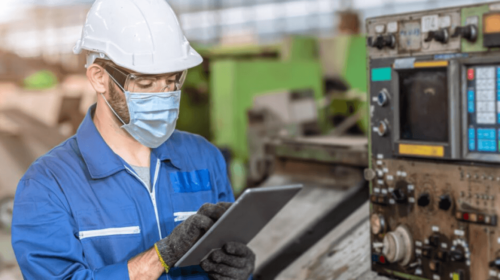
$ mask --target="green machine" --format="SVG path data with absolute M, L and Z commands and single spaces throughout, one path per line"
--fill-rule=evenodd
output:
M 230 149 L 232 156 L 230 169 L 233 186 L 236 194 L 242 191 L 246 185 L 246 164 L 249 154 L 247 139 L 247 112 L 253 105 L 253 101 L 256 96 L 281 91 L 302 90 L 306 89 L 314 91 L 314 97 L 318 100 L 323 99 L 323 78 L 321 65 L 317 56 L 317 47 L 315 39 L 305 38 L 296 38 L 284 42 L 275 58 L 221 58 L 211 63 L 211 116 L 213 141 L 217 146 Z M 322 120 L 322 112 L 319 112 Z
M 358 35 L 347 35 L 319 41 L 320 53 L 323 69 L 324 76 L 326 80 L 326 95 L 329 99 L 330 108 L 328 115 L 332 124 L 337 128 L 344 132 L 361 133 L 365 135 L 369 125 L 367 113 L 368 112 L 366 99 L 367 85 L 366 66 L 366 37 Z M 339 82 L 344 83 L 343 87 L 338 85 Z
M 202 135 L 221 148 L 231 153 L 230 169 L 231 179 L 235 193 L 240 193 L 246 186 L 246 164 L 250 153 L 247 141 L 248 118 L 246 113 L 252 108 L 254 99 L 259 96 L 275 92 L 310 90 L 318 104 L 318 122 L 324 134 L 333 128 L 329 115 L 338 114 L 348 117 L 358 111 L 362 111 L 366 102 L 362 99 L 366 91 L 366 41 L 364 36 L 348 36 L 325 40 L 302 37 L 292 37 L 279 44 L 259 46 L 204 48 L 196 48 L 205 59 L 204 64 L 191 70 L 186 81 L 181 102 L 181 113 L 177 128 Z M 345 92 L 337 91 L 325 95 L 325 79 L 330 78 L 341 78 L 349 90 Z M 364 127 L 364 115 L 358 122 L 358 126 Z M 333 95 L 333 100 L 327 98 Z

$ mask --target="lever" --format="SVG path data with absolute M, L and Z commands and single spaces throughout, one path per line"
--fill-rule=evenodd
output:
M 471 42 L 475 42 L 477 39 L 478 35 L 478 31 L 476 26 L 474 25 L 466 25 L 468 26 L 460 27 L 456 27 L 454 34 L 453 33 L 452 38 L 454 38 L 460 36 Z
M 428 42 L 432 42 L 430 41 L 435 40 L 444 44 L 445 44 L 448 42 L 449 38 L 449 32 L 446 30 L 448 29 L 441 29 L 437 31 L 429 31 L 428 34 L 427 38 L 423 41 Z

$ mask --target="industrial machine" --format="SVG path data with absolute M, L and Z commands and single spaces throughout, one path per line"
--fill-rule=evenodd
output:
M 272 159 L 271 175 L 260 187 L 301 183 L 305 188 L 250 242 L 249 246 L 257 256 L 256 269 L 254 273 L 254 279 L 264 280 L 279 279 L 279 275 L 288 267 L 302 256 L 307 255 L 307 251 L 331 231 L 336 228 L 359 207 L 368 201 L 368 184 L 363 178 L 363 171 L 367 166 L 368 157 L 367 148 L 368 140 L 364 137 L 344 136 L 346 137 L 318 136 L 291 139 L 283 138 L 268 142 L 265 149 L 266 155 Z M 341 279 L 336 277 L 315 278 L 295 278 L 298 279 Z M 307 266 L 301 263 L 300 268 Z
M 202 120 L 204 128 L 210 127 L 211 139 L 218 147 L 231 151 L 232 157 L 230 165 L 231 179 L 236 194 L 256 180 L 247 167 L 254 151 L 248 149 L 253 145 L 247 141 L 249 131 L 247 111 L 255 106 L 256 99 L 263 96 L 286 92 L 309 92 L 317 104 L 317 121 L 323 134 L 330 129 L 357 112 L 365 112 L 367 87 L 365 71 L 366 67 L 366 49 L 364 36 L 358 35 L 319 40 L 305 37 L 292 37 L 276 45 L 236 47 L 223 47 L 207 49 L 198 49 L 209 63 L 208 72 L 210 110 L 193 110 L 187 106 L 183 114 L 181 102 L 181 119 L 187 117 L 191 120 Z M 366 131 L 367 114 L 359 114 L 349 121 L 360 127 L 359 131 Z M 339 80 L 345 85 L 345 91 L 350 88 L 349 94 L 336 90 L 338 86 L 329 82 Z M 186 121 L 182 121 L 179 129 L 189 129 Z M 276 103 L 276 107 L 286 106 L 288 102 Z M 202 132 L 199 128 L 193 132 Z M 331 121 L 334 116 L 336 122 Z
M 370 201 L 371 253 L 372 269 L 379 274 L 402 279 L 442 279 L 465 280 L 498 279 L 500 271 L 500 230 L 498 218 L 500 207 L 500 54 L 500 2 L 367 19 L 368 34 L 371 130 L 370 137 L 370 168 L 365 171 L 365 178 L 370 180 Z

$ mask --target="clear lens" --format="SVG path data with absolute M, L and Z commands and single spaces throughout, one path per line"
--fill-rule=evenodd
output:
M 157 93 L 155 92 L 167 92 L 176 91 L 181 89 L 184 83 L 185 79 L 187 75 L 187 70 L 181 72 L 158 75 L 148 75 L 132 74 L 128 75 L 127 79 L 125 83 L 125 90 L 132 92 Z

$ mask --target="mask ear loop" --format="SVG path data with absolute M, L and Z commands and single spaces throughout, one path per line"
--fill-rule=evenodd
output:
M 104 69 L 109 76 L 118 87 L 125 93 L 125 89 L 119 84 L 121 83 L 118 83 L 114 77 L 105 69 Z
M 112 107 L 103 94 L 104 93 L 100 93 L 104 100 L 108 106 L 112 111 L 116 117 L 120 120 L 123 125 L 127 125 L 126 124 L 120 117 Z M 107 70 L 105 70 L 117 86 L 121 88 L 125 94 L 125 91 L 121 85 L 116 81 L 112 75 L 111 76 Z M 128 103 L 127 106 L 128 108 Z

